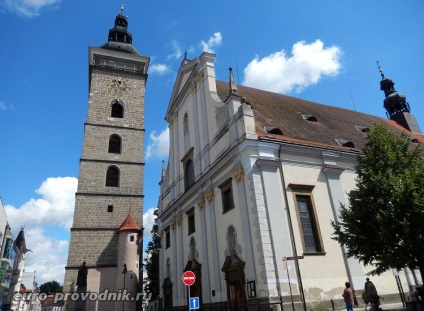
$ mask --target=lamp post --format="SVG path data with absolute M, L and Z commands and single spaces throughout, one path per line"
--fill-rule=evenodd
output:
M 125 289 L 125 282 L 127 270 L 127 267 L 126 262 L 123 267 L 124 267 L 122 274 L 123 272 L 123 294 L 126 294 L 124 293 Z M 123 302 L 122 311 L 126 310 L 124 308 L 125 301 L 123 298 Z

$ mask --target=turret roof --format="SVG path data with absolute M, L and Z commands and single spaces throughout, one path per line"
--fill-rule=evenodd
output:
M 118 233 L 125 231 L 129 231 L 138 232 L 142 230 L 140 228 L 137 224 L 131 212 L 127 215 L 127 217 L 123 223 L 118 230 Z

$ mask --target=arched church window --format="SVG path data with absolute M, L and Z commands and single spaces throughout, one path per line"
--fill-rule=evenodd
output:
M 118 118 L 123 118 L 123 110 L 124 110 L 122 105 L 116 100 L 112 105 L 111 108 L 111 117 Z
M 119 172 L 118 168 L 114 166 L 110 166 L 107 171 L 106 178 L 106 186 L 109 187 L 119 187 Z
M 117 135 L 112 135 L 109 139 L 109 143 L 108 152 L 111 153 L 115 153 L 120 154 L 121 152 L 121 138 Z
M 195 179 L 194 168 L 194 164 L 192 160 L 190 159 L 185 163 L 184 174 L 185 190 L 188 190 L 194 183 Z

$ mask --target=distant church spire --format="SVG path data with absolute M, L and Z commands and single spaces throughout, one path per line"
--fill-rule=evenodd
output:
M 420 133 L 420 130 L 416 121 L 414 117 L 410 112 L 410 107 L 406 100 L 406 96 L 402 94 L 397 92 L 394 87 L 394 83 L 390 78 L 386 78 L 380 65 L 378 61 L 377 62 L 378 68 L 382 78 L 380 82 L 380 89 L 385 92 L 384 107 L 386 110 L 386 114 L 389 119 L 395 121 L 402 126 L 410 131 L 414 133 Z

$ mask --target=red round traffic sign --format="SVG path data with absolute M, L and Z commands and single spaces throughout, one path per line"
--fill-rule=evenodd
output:
M 196 278 L 194 273 L 191 271 L 185 271 L 182 277 L 183 282 L 186 286 L 190 286 L 194 284 Z

